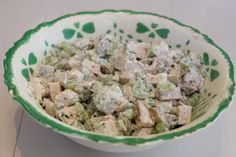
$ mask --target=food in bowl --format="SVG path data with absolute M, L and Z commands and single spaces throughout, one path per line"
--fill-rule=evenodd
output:
M 63 16 L 49 22 L 45 22 L 28 31 L 9 49 L 4 58 L 4 81 L 11 95 L 19 104 L 35 121 L 39 122 L 42 126 L 51 128 L 55 132 L 62 134 L 76 142 L 88 147 L 104 151 L 115 152 L 131 152 L 138 151 L 157 146 L 167 142 L 192 135 L 198 131 L 205 129 L 217 119 L 221 115 L 224 110 L 228 108 L 233 97 L 235 84 L 234 75 L 234 67 L 230 58 L 226 51 L 225 51 L 210 38 L 195 28 L 184 24 L 174 19 L 159 14 L 126 10 L 101 10 L 103 11 L 84 12 L 80 12 Z M 62 122 L 47 113 L 42 107 L 32 94 L 28 81 L 39 63 L 49 52 L 53 46 L 62 41 L 72 42 L 77 39 L 93 38 L 101 34 L 109 34 L 113 35 L 120 40 L 125 42 L 131 40 L 140 42 L 141 41 L 152 42 L 156 40 L 163 40 L 173 48 L 180 48 L 187 52 L 189 50 L 202 58 L 209 79 L 205 79 L 203 92 L 200 94 L 204 97 L 197 95 L 189 102 L 193 102 L 199 98 L 203 99 L 198 106 L 192 108 L 191 122 L 178 128 L 161 133 L 154 134 L 146 136 L 111 136 L 77 128 Z M 196 118 L 200 113 L 204 111 L 203 107 L 207 107 L 207 112 Z M 202 106 L 200 104 L 209 104 Z
M 131 41 L 127 42 L 121 42 L 111 35 L 102 35 L 97 37 L 89 39 L 82 39 L 71 42 L 64 41 L 58 44 L 54 45 L 49 54 L 39 63 L 30 79 L 29 84 L 35 97 L 48 114 L 65 123 L 77 128 L 104 134 L 118 136 L 145 136 L 165 132 L 180 127 L 189 123 L 200 115 L 204 112 L 194 112 L 194 108 L 198 105 L 206 93 L 203 91 L 204 83 L 207 78 L 205 67 L 201 62 L 200 57 L 193 52 L 178 48 L 172 49 L 164 41 L 144 42 Z

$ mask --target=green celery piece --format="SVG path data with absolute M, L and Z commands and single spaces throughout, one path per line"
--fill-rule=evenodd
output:
M 69 70 L 71 69 L 71 68 L 68 63 L 68 59 L 63 59 L 59 61 L 54 65 L 55 69 Z
M 133 109 L 128 109 L 120 113 L 121 115 L 129 119 L 132 119 L 134 117 L 134 113 Z
M 83 105 L 81 103 L 77 102 L 76 101 L 75 106 L 77 111 L 80 119 L 82 122 L 87 121 L 89 119 L 89 115 L 87 111 L 85 110 Z
M 135 81 L 134 81 L 130 84 L 132 84 L 132 90 L 134 94 L 134 95 L 136 98 L 140 98 L 143 99 L 148 97 L 149 91 L 144 81 L 140 79 Z
M 51 56 L 47 56 L 47 58 L 46 56 L 44 61 L 45 65 L 50 65 L 52 62 L 52 57 Z
M 77 111 L 80 112 L 84 111 L 84 107 L 81 103 L 77 102 L 76 101 L 75 106 Z
M 77 83 L 76 81 L 68 81 L 65 86 L 65 88 L 69 89 L 74 90 L 75 87 Z
M 187 69 L 192 66 L 191 63 L 190 64 L 187 60 L 183 59 L 184 60 L 181 60 L 179 64 L 182 69 Z
M 155 128 L 157 133 L 161 133 L 167 131 L 168 129 L 166 125 L 161 121 L 162 122 L 159 122 L 157 123 Z
M 90 119 L 89 119 L 85 121 L 84 126 L 86 130 L 92 131 L 93 129 L 93 125 Z
M 62 42 L 61 45 L 62 49 L 71 56 L 72 56 L 76 53 L 76 49 L 72 46 L 70 45 L 66 42 Z
M 121 119 L 120 118 L 117 122 L 118 126 L 118 129 L 122 131 L 127 131 L 127 128 L 123 120 Z
M 148 105 L 152 106 L 156 106 L 156 102 L 155 99 L 151 98 L 146 98 L 145 101 Z
M 111 74 L 107 74 L 107 75 L 103 77 L 99 77 L 98 80 L 99 81 L 103 83 L 104 84 L 112 84 L 113 80 L 113 75 Z
M 163 89 L 169 91 L 174 90 L 176 88 L 175 84 L 174 84 L 170 82 L 166 82 L 166 83 L 161 84 L 156 88 L 161 89 Z
M 199 104 L 200 101 L 202 100 L 203 96 L 201 93 L 195 93 L 190 96 L 186 98 L 188 99 L 184 100 L 182 101 L 187 105 L 193 106 L 193 107 Z

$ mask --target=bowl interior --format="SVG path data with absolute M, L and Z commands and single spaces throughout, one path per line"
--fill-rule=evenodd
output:
M 233 92 L 233 76 L 230 76 L 233 72 L 232 66 L 228 56 L 209 39 L 205 36 L 201 34 L 196 30 L 185 26 L 174 20 L 154 14 L 142 13 L 137 13 L 126 11 L 106 11 L 94 13 L 81 13 L 62 17 L 51 22 L 42 24 L 35 29 L 27 32 L 21 40 L 16 43 L 14 47 L 9 50 L 4 61 L 5 67 L 5 81 L 9 88 L 13 93 L 14 98 L 21 103 L 21 104 L 33 118 L 48 126 L 50 126 L 62 133 L 85 136 L 97 140 L 111 141 L 98 136 L 98 139 L 89 135 L 95 134 L 84 131 L 80 131 L 57 120 L 48 115 L 41 107 L 38 102 L 34 99 L 28 86 L 27 80 L 30 78 L 30 74 L 34 68 L 50 50 L 53 45 L 61 41 L 70 41 L 83 38 L 88 38 L 97 36 L 101 34 L 112 34 L 124 43 L 131 40 L 152 42 L 158 40 L 163 40 L 169 44 L 172 48 L 174 47 L 192 51 L 203 57 L 204 63 L 208 69 L 209 79 L 206 84 L 207 98 L 210 104 L 207 113 L 198 118 L 189 124 L 167 133 L 174 136 L 166 136 L 161 134 L 143 138 L 150 139 L 154 138 L 166 139 L 170 138 L 194 131 L 207 125 L 207 123 L 215 119 L 219 112 L 228 105 L 228 101 L 224 106 L 221 102 L 227 98 L 229 99 Z M 128 140 L 124 143 L 130 143 Z

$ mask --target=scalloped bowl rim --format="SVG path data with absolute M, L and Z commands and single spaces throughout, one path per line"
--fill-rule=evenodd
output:
M 128 10 L 101 10 L 99 11 L 94 11 L 80 12 L 72 14 L 68 14 L 55 19 L 51 21 L 42 23 L 33 29 L 28 31 L 17 41 L 14 44 L 7 52 L 3 61 L 4 67 L 4 79 L 5 83 L 13 97 L 27 112 L 30 116 L 41 124 L 47 127 L 51 128 L 57 132 L 64 134 L 68 136 L 79 138 L 88 139 L 99 142 L 106 142 L 114 144 L 118 144 L 121 143 L 129 145 L 139 145 L 168 140 L 174 139 L 178 137 L 183 137 L 184 135 L 188 135 L 204 128 L 215 120 L 223 110 L 227 108 L 232 99 L 232 95 L 234 94 L 235 85 L 234 76 L 234 68 L 233 64 L 228 55 L 223 49 L 216 45 L 214 41 L 205 34 L 201 33 L 198 29 L 194 28 L 191 26 L 183 24 L 175 19 L 171 18 L 155 13 L 134 11 Z M 204 40 L 220 51 L 224 58 L 227 62 L 229 67 L 229 77 L 230 81 L 228 90 L 228 95 L 225 99 L 221 101 L 217 110 L 214 114 L 209 116 L 206 120 L 196 125 L 186 129 L 179 131 L 173 132 L 169 132 L 162 134 L 158 134 L 146 137 L 136 137 L 114 136 L 110 136 L 82 130 L 74 129 L 70 127 L 64 126 L 44 116 L 38 111 L 28 102 L 22 97 L 21 97 L 15 84 L 13 83 L 12 78 L 13 77 L 12 70 L 11 61 L 12 57 L 19 47 L 24 44 L 30 39 L 32 35 L 38 32 L 41 28 L 51 26 L 57 22 L 66 18 L 74 16 L 83 15 L 93 15 L 105 13 L 120 13 L 120 12 L 128 14 L 141 14 L 146 15 L 157 16 L 169 20 L 173 22 L 179 26 L 190 29 L 193 32 L 203 37 Z

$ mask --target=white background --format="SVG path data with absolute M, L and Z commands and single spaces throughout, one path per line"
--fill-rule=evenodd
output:
M 63 136 L 56 133 L 49 129 L 43 127 L 34 121 L 18 107 L 19 105 L 11 99 L 3 82 L 3 68 L 1 63 L 0 74 L 0 90 L 0 157 L 80 157 L 84 156 L 99 157 L 104 157 L 109 156 L 114 157 L 123 156 L 140 157 L 145 156 L 150 157 L 163 156 L 172 157 L 176 156 L 183 157 L 236 157 L 236 105 L 234 100 L 230 108 L 220 116 L 214 124 L 200 132 L 179 140 L 170 142 L 146 151 L 135 153 L 118 154 L 108 153 L 92 150 L 75 143 Z M 59 16 L 69 13 L 81 11 L 108 9 L 130 9 L 140 11 L 156 12 L 179 20 L 186 24 L 194 26 L 211 37 L 222 47 L 228 52 L 232 60 L 236 61 L 236 8 L 236 1 L 232 0 L 165 0 L 161 1 L 155 0 L 92 0 L 34 0 L 0 0 L 0 54 L 1 62 L 7 49 L 12 46 L 13 42 L 20 38 L 26 30 L 34 27 L 41 22 L 51 20 Z

